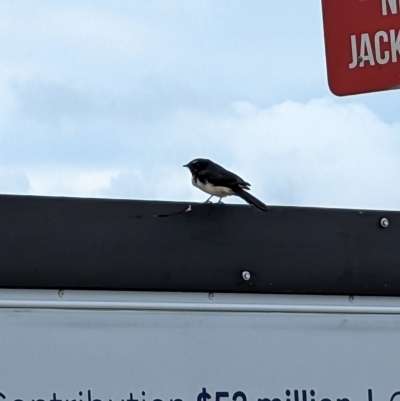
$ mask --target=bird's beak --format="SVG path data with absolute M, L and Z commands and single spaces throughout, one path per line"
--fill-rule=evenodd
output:
M 184 165 L 182 166 L 184 167 L 188 167 L 188 164 Z

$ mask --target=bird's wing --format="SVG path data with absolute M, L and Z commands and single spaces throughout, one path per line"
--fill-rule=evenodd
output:
M 233 173 L 227 170 L 223 169 L 218 169 L 209 170 L 207 169 L 202 171 L 197 174 L 198 179 L 202 182 L 206 181 L 215 186 L 221 186 L 229 188 L 233 190 L 240 188 L 249 190 L 250 184 L 246 182 L 240 177 Z

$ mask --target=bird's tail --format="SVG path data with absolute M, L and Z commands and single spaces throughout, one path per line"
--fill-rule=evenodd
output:
M 244 200 L 248 203 L 253 205 L 259 209 L 263 211 L 267 211 L 268 210 L 267 206 L 255 197 L 248 192 L 242 189 L 239 189 L 235 191 L 235 194 Z

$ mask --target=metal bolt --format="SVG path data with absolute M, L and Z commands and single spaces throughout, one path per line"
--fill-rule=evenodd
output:
M 64 291 L 62 290 L 61 289 L 58 293 L 58 294 L 61 299 L 64 295 Z
M 363 60 L 363 57 L 359 56 L 361 57 L 357 57 L 359 58 L 357 59 L 360 64 Z
M 242 274 L 242 278 L 246 281 L 250 280 L 251 276 L 250 272 L 247 271 L 243 271 Z
M 354 296 L 350 296 L 349 298 L 349 302 L 352 303 L 354 302 Z
M 388 219 L 384 217 L 384 218 L 381 219 L 380 222 L 381 227 L 386 228 L 389 226 L 389 221 Z

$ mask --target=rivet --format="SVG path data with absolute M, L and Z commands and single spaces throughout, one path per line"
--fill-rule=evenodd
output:
M 388 219 L 384 217 L 384 218 L 381 219 L 380 222 L 381 227 L 386 228 L 389 226 L 389 221 Z
M 244 271 L 243 270 L 242 275 L 243 280 L 247 281 L 250 280 L 251 276 L 250 272 L 248 271 Z

